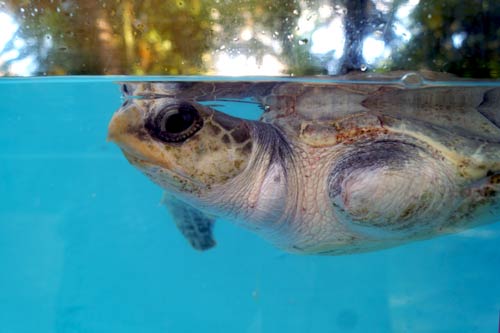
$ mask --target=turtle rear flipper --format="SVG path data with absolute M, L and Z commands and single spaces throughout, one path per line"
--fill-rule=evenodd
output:
M 170 212 L 177 227 L 188 241 L 194 249 L 202 251 L 210 249 L 216 245 L 213 235 L 213 227 L 215 222 L 214 218 L 207 215 L 201 211 L 191 206 L 169 194 L 165 193 L 162 203 L 165 204 Z

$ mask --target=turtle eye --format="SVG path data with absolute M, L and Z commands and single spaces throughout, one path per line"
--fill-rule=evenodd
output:
M 195 134 L 203 126 L 203 121 L 197 110 L 193 105 L 185 102 L 177 105 L 170 105 L 161 110 L 147 119 L 145 125 L 146 129 L 152 137 L 165 142 L 180 142 L 184 141 Z

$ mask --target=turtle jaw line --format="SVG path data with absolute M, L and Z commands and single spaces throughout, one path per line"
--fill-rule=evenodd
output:
M 199 189 L 205 189 L 208 187 L 201 182 L 195 180 L 179 170 L 175 170 L 171 165 L 167 166 L 161 165 L 147 160 L 135 153 L 127 149 L 122 147 L 123 154 L 131 164 L 138 168 L 141 172 L 145 173 L 148 177 L 153 178 L 151 173 L 158 175 L 161 173 L 161 179 L 169 186 L 164 186 L 160 184 L 165 190 L 172 192 L 176 192 L 180 182 L 188 182 L 190 183 Z M 186 194 L 182 191 L 179 191 L 180 194 Z M 157 182 L 153 179 L 154 182 Z

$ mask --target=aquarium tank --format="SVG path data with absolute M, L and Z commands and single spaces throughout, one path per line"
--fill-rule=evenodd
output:
M 261 0 L 99 0 L 0 0 L 0 216 L 0 333 L 256 332 L 499 332 L 500 326 L 500 222 L 498 190 L 500 130 L 500 2 L 491 0 Z M 475 192 L 485 198 L 477 201 L 489 218 L 484 224 L 478 215 L 457 210 L 468 223 L 448 234 L 438 223 L 444 214 L 455 215 L 452 200 L 443 202 L 428 219 L 419 219 L 414 227 L 429 226 L 429 237 L 372 250 L 335 252 L 308 251 L 297 246 L 275 246 L 258 235 L 262 227 L 241 228 L 246 223 L 224 214 L 212 225 L 215 215 L 198 215 L 197 206 L 185 198 L 174 208 L 163 199 L 163 189 L 140 173 L 141 165 L 158 184 L 170 183 L 160 176 L 158 153 L 139 159 L 109 140 L 130 127 L 108 127 L 112 118 L 133 107 L 152 111 L 161 101 L 183 98 L 190 117 L 198 120 L 192 105 L 224 113 L 249 124 L 290 126 L 290 115 L 305 114 L 310 121 L 296 126 L 303 131 L 314 129 L 305 140 L 321 146 L 345 145 L 347 141 L 332 141 L 331 136 L 315 136 L 327 123 L 338 131 L 340 113 L 348 118 L 354 106 L 376 111 L 377 126 L 398 127 L 379 121 L 404 110 L 404 131 L 420 122 L 453 138 L 463 129 L 472 129 L 473 138 L 446 140 L 436 136 L 427 143 L 438 150 L 457 153 L 448 159 L 464 158 L 482 163 L 462 165 L 456 175 L 474 189 L 454 201 L 467 202 Z M 414 215 L 426 210 L 409 199 L 420 183 L 431 184 L 430 196 L 446 191 L 447 184 L 416 178 L 393 199 Z M 328 195 L 339 216 L 346 216 L 347 199 L 329 190 Z M 180 224 L 178 217 L 188 206 L 192 221 L 212 221 L 204 227 Z M 292 187 L 303 202 L 322 203 L 326 198 L 308 196 L 304 186 Z M 196 246 L 200 234 L 207 235 L 213 227 L 217 245 Z M 382 201 L 376 194 L 366 195 L 363 213 Z M 396 165 L 397 156 L 379 148 L 376 153 L 390 162 L 382 168 Z M 354 164 L 369 165 L 365 158 L 350 158 L 343 161 L 346 169 Z M 133 149 L 142 149 L 147 134 L 137 132 Z M 291 244 L 290 236 L 278 230 L 279 244 Z M 267 202 L 273 203 L 281 192 L 264 192 Z M 376 190 L 395 190 L 391 179 Z M 300 91 L 313 92 L 304 107 Z M 387 229 L 372 235 L 383 244 Z M 389 229 L 388 234 L 405 233 L 405 227 Z M 314 218 L 296 221 L 301 226 L 318 221 Z M 314 211 L 318 216 L 328 216 L 327 208 Z M 193 154 L 179 156 L 197 164 Z M 304 227 L 299 236 L 312 232 L 314 227 Z M 373 232 L 358 225 L 350 231 Z M 248 178 L 245 185 L 253 186 L 258 178 Z M 341 182 L 325 175 L 324 183 Z M 440 161 L 428 173 L 439 172 Z M 233 132 L 233 144 L 242 138 Z M 276 204 L 265 213 L 283 208 Z M 327 97 L 341 90 L 340 98 Z M 284 145 L 293 138 L 283 135 Z M 304 170 L 295 165 L 294 175 Z M 388 211 L 380 210 L 382 222 Z M 179 140 L 169 150 L 183 145 Z

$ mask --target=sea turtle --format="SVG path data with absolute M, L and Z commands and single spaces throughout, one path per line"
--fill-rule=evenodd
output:
M 418 79 L 402 81 L 300 82 L 126 82 L 121 84 L 126 103 L 114 114 L 109 127 L 109 139 L 119 145 L 129 162 L 167 191 L 164 200 L 180 230 L 195 249 L 205 250 L 215 245 L 212 231 L 215 218 L 223 216 L 255 232 L 285 251 L 308 254 L 343 254 L 375 250 L 497 221 L 500 214 L 500 88 L 483 86 L 467 87 L 456 82 L 451 86 L 418 86 L 422 79 L 416 74 Z M 262 107 L 263 113 L 260 121 L 240 119 L 216 110 L 216 105 L 207 106 L 207 101 L 251 98 Z

